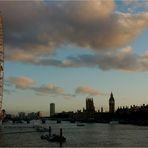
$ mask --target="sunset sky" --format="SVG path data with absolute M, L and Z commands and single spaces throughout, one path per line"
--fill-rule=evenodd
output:
M 9 113 L 13 113 L 21 111 L 30 112 L 42 111 L 45 115 L 49 115 L 49 103 L 55 103 L 56 108 L 56 112 L 67 111 L 74 111 L 85 108 L 85 97 L 93 97 L 96 110 L 104 107 L 104 111 L 108 111 L 108 101 L 111 91 L 113 92 L 116 104 L 116 108 L 119 106 L 123 106 L 148 104 L 148 1 L 136 0 L 89 0 L 75 1 L 71 0 L 67 1 L 37 1 L 0 1 L 0 9 L 4 18 L 5 54 L 5 79 L 3 107 Z

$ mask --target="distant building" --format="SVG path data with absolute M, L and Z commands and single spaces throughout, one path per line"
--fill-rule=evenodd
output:
M 93 98 L 86 98 L 86 111 L 89 112 L 95 112 L 95 106 L 94 108 Z
M 115 102 L 112 91 L 109 99 L 109 111 L 110 113 L 114 113 L 115 109 Z
M 101 107 L 101 113 L 103 113 L 103 107 Z
M 37 119 L 38 119 L 42 118 L 42 114 L 39 110 L 36 114 Z
M 50 105 L 50 116 L 53 116 L 55 113 L 55 105 L 56 104 L 52 103 Z
M 25 119 L 25 115 L 26 117 L 25 112 L 19 112 L 18 115 L 20 119 Z
M 31 120 L 34 119 L 36 119 L 36 113 L 34 112 L 30 112 L 32 113 L 28 113 L 27 118 Z

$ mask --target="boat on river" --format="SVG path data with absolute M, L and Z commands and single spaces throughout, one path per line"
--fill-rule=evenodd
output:
M 85 124 L 81 123 L 77 123 L 77 126 L 85 126 Z
M 119 121 L 110 121 L 109 124 L 114 125 L 115 124 L 119 124 Z
M 52 136 L 46 135 L 41 135 L 41 139 L 44 139 L 48 141 L 55 142 L 66 142 L 66 138 L 62 136 L 61 138 L 59 135 L 53 134 Z

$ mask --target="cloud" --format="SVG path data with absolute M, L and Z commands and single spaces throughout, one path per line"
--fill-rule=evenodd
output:
M 53 97 L 54 98 L 59 97 L 59 96 L 64 98 L 65 99 L 70 99 L 76 97 L 76 95 L 74 94 L 66 93 L 64 89 L 62 87 L 58 86 L 57 86 L 54 84 L 52 84 L 50 83 L 45 85 L 39 86 L 30 87 L 30 90 L 34 91 L 36 95 L 43 96 L 47 96 L 49 95 Z
M 99 68 L 104 71 L 113 69 L 116 70 L 129 71 L 133 72 L 140 71 L 147 71 L 148 69 L 148 51 L 146 51 L 141 55 L 134 53 L 134 49 L 131 48 L 133 47 L 127 46 L 129 47 L 122 48 L 122 49 L 115 52 L 113 51 L 109 51 L 104 53 L 92 54 L 85 54 L 74 56 L 70 56 L 62 60 L 60 60 L 52 58 L 44 58 L 28 60 L 27 62 L 31 64 L 37 65 L 48 66 L 62 67 L 67 68 L 76 68 L 80 67 L 95 68 Z
M 35 82 L 32 78 L 24 76 L 20 76 L 16 77 L 10 77 L 6 79 L 5 84 L 6 87 L 5 92 L 9 94 L 15 90 L 10 89 L 12 88 L 13 85 L 16 89 L 30 90 L 34 92 L 35 92 L 36 95 L 47 96 L 47 95 L 58 96 L 64 96 L 62 97 L 67 98 L 74 97 L 74 95 L 69 94 L 65 93 L 63 88 L 50 83 L 45 85 L 37 86 Z
M 10 94 L 13 92 L 15 92 L 15 90 L 12 90 L 12 86 L 15 86 L 16 90 L 17 89 L 29 90 L 33 92 L 37 95 L 42 96 L 51 96 L 55 98 L 56 97 L 60 97 L 58 96 L 65 98 L 65 99 L 69 99 L 77 97 L 77 95 L 81 94 L 86 95 L 93 96 L 104 95 L 104 93 L 100 92 L 94 88 L 90 86 L 86 85 L 77 87 L 75 90 L 76 91 L 72 94 L 68 93 L 67 94 L 63 88 L 54 84 L 48 83 L 50 84 L 46 84 L 39 86 L 37 86 L 34 80 L 33 80 L 29 77 L 23 76 L 20 76 L 16 77 L 10 77 L 6 79 L 5 83 L 6 88 L 4 89 L 5 93 Z
M 148 12 L 138 13 L 126 13 L 116 12 L 115 9 L 116 6 L 113 0 L 108 1 L 106 0 L 93 0 L 91 1 L 22 1 L 17 1 L 13 2 L 9 1 L 0 1 L 0 8 L 4 15 L 5 28 L 6 54 L 6 60 L 29 62 L 30 63 L 39 63 L 44 55 L 49 55 L 53 53 L 56 48 L 62 45 L 70 44 L 74 46 L 85 48 L 87 47 L 96 52 L 100 51 L 105 53 L 106 51 L 126 45 L 133 41 L 138 34 L 145 29 L 148 28 Z M 58 64 L 58 60 L 52 61 L 49 62 L 54 62 Z
M 126 5 L 131 7 L 135 9 L 138 8 L 143 8 L 148 9 L 148 1 L 146 0 L 123 0 L 123 3 Z
M 64 89 L 60 87 L 53 84 L 46 84 L 48 85 L 43 85 L 39 87 L 32 87 L 31 89 L 35 91 L 37 95 L 49 95 L 49 94 L 53 95 L 57 94 L 55 95 L 60 95 L 64 93 Z
M 21 76 L 19 77 L 10 77 L 6 80 L 8 84 L 9 83 L 11 85 L 15 86 L 15 88 L 24 89 L 30 88 L 35 82 L 30 78 L 25 76 Z
M 13 52 L 16 54 L 13 54 L 9 52 L 6 54 L 6 59 L 11 59 L 11 61 L 17 61 L 15 60 L 20 61 L 25 61 L 26 62 L 31 60 L 34 59 L 35 56 L 27 52 L 18 49 Z
M 91 22 L 95 23 L 98 18 L 102 20 L 102 19 L 107 18 L 114 9 L 115 5 L 113 1 L 107 2 L 103 0 L 92 0 L 91 2 L 87 1 L 53 2 L 54 1 L 46 2 L 38 1 L 18 2 L 20 1 L 14 2 L 1 2 L 1 10 L 3 11 L 6 21 L 6 36 L 8 48 L 12 50 L 12 46 L 15 51 L 18 46 L 23 50 L 28 53 L 33 52 L 36 54 L 40 54 L 48 52 L 51 53 L 52 49 L 57 47 L 66 42 L 70 42 L 76 45 L 75 39 L 80 38 L 78 34 L 82 34 L 84 38 L 86 36 L 81 32 L 82 27 L 86 25 L 85 30 L 82 30 L 84 33 L 89 27 L 91 30 L 94 25 L 91 27 Z M 17 13 L 19 15 L 16 19 Z
M 101 95 L 101 93 L 97 90 L 89 86 L 80 86 L 76 88 L 75 93 L 78 94 L 85 94 L 90 96 L 94 96 Z

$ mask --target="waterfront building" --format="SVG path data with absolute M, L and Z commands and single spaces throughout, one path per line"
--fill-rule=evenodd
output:
M 86 98 L 86 111 L 89 112 L 95 112 L 95 106 L 94 108 L 93 98 Z
M 101 113 L 103 113 L 103 107 L 101 107 Z
M 56 104 L 52 103 L 50 105 L 50 116 L 53 116 L 55 113 L 55 105 Z
M 18 116 L 20 119 L 25 119 L 26 115 L 25 116 L 25 112 L 20 112 L 19 111 Z
M 114 113 L 115 109 L 115 100 L 113 96 L 113 93 L 111 92 L 109 100 L 109 111 L 110 113 Z
M 28 113 L 27 118 L 31 120 L 34 119 L 36 119 L 36 113 L 34 112 L 30 112 L 32 113 Z
M 42 112 L 40 111 L 39 110 L 36 114 L 37 119 L 43 118 L 42 117 Z

